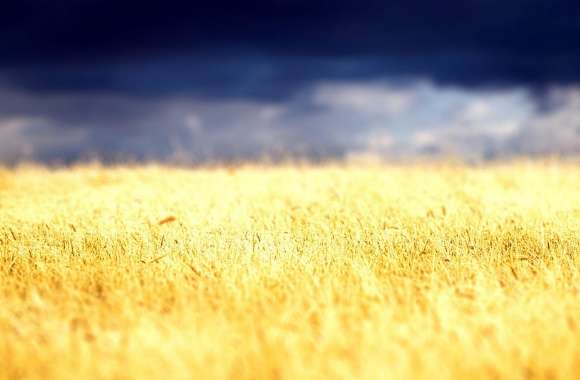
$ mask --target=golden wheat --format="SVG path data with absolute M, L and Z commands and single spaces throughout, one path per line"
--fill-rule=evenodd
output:
M 572 164 L 526 162 L 471 168 L 456 165 L 349 167 L 253 167 L 187 170 L 154 166 L 135 168 L 102 168 L 94 165 L 59 170 L 31 167 L 0 171 L 0 379 L 161 378 L 167 379 L 376 378 L 575 378 L 580 374 L 580 167 Z

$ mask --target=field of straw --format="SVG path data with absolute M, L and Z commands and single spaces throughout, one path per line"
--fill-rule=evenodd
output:
M 369 379 L 499 378 L 504 379 L 578 378 L 580 374 L 580 165 L 560 162 L 518 162 L 477 167 L 451 165 L 365 166 L 300 166 L 180 169 L 157 166 L 103 168 L 94 164 L 57 170 L 31 166 L 0 170 L 0 379 L 306 379 L 310 378 Z

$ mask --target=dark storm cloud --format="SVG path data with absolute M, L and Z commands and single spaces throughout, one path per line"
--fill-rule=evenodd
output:
M 544 84 L 580 82 L 580 2 L 567 0 L 542 1 L 538 0 L 501 1 L 493 0 L 407 1 L 343 1 L 259 0 L 198 2 L 170 0 L 161 2 L 73 0 L 50 1 L 28 0 L 4 4 L 0 18 L 0 81 L 6 86 L 37 91 L 108 92 L 161 96 L 169 94 L 266 98 L 283 97 L 316 80 L 339 79 L 362 79 L 376 77 L 422 77 L 440 83 L 467 86 L 524 85 L 541 88 Z
M 188 95 L 208 98 L 233 97 L 243 98 L 282 99 L 309 84 L 314 80 L 324 79 L 331 80 L 366 78 L 378 72 L 376 62 L 360 62 L 349 59 L 324 59 L 309 57 L 271 57 L 260 55 L 230 57 L 224 54 L 217 53 L 210 57 L 197 58 L 191 54 L 174 57 L 154 57 L 137 61 L 106 63 L 67 64 L 61 65 L 51 64 L 43 66 L 38 65 L 0 70 L 0 82 L 6 87 L 32 90 L 36 93 L 67 92 L 96 92 L 148 97 L 163 97 L 175 95 Z

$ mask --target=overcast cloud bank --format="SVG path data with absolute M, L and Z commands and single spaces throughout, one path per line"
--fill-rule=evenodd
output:
M 540 100 L 524 88 L 481 90 L 436 85 L 428 80 L 397 84 L 386 81 L 328 81 L 316 83 L 284 100 L 270 101 L 255 99 L 207 99 L 192 97 L 145 98 L 102 94 L 48 95 L 9 91 L 0 92 L 0 160 L 7 162 L 34 160 L 49 162 L 65 162 L 93 158 L 105 160 L 179 160 L 189 162 L 205 162 L 211 160 L 251 160 L 271 158 L 341 159 L 358 155 L 370 154 L 387 159 L 451 156 L 472 160 L 492 159 L 517 155 L 542 154 L 576 155 L 580 152 L 580 87 L 560 86 L 551 88 Z

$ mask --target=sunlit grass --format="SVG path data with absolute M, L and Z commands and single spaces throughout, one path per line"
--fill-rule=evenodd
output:
M 575 378 L 580 372 L 580 166 L 554 162 L 550 163 L 519 163 L 470 168 L 454 165 L 371 167 L 257 167 L 187 170 L 152 166 L 139 168 L 105 168 L 89 166 L 57 170 L 30 167 L 0 171 L 0 378 L 64 379 L 97 378 L 171 379 L 218 378 L 372 378 Z

